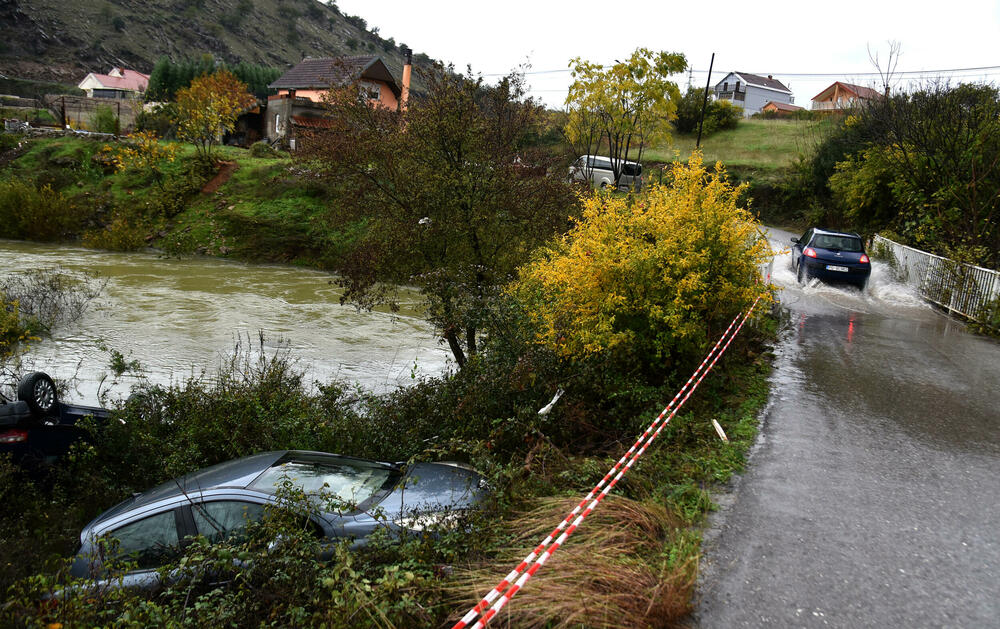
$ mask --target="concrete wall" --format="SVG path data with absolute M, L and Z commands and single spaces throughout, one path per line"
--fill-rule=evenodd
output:
M 142 110 L 142 103 L 134 100 L 111 100 L 105 99 L 57 95 L 48 95 L 42 100 L 57 122 L 65 111 L 65 121 L 72 129 L 94 130 L 94 117 L 99 107 L 109 107 L 114 114 L 119 117 L 120 133 L 124 134 L 130 132 L 134 127 L 136 115 Z

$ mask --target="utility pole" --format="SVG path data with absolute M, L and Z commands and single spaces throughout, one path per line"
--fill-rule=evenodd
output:
M 704 117 L 707 105 L 708 93 L 710 86 L 712 70 L 714 66 L 714 59 L 715 53 L 713 52 L 712 54 L 704 96 L 701 117 L 699 123 L 698 134 L 696 142 L 696 149 L 700 148 L 700 141 L 702 133 Z

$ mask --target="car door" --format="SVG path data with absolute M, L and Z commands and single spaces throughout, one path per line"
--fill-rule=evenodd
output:
M 135 568 L 123 576 L 121 584 L 126 587 L 149 588 L 159 584 L 158 568 L 177 557 L 181 551 L 182 541 L 186 536 L 187 531 L 180 508 L 173 508 L 128 522 L 103 534 L 107 545 L 101 550 L 102 564 L 106 565 L 107 561 L 126 561 L 134 564 Z

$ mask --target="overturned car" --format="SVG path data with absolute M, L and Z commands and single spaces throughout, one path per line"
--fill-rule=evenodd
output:
M 80 419 L 88 416 L 107 420 L 110 411 L 103 408 L 64 403 L 58 399 L 57 387 L 51 377 L 42 372 L 32 372 L 21 378 L 16 388 L 16 400 L 9 400 L 0 393 L 0 454 L 9 453 L 16 464 L 29 465 L 52 462 L 69 451 L 71 444 L 90 438 L 88 432 L 77 425 Z

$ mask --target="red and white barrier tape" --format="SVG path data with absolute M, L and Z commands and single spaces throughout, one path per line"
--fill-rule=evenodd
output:
M 734 339 L 759 301 L 759 296 L 744 315 L 737 315 L 706 357 L 671 401 L 625 454 L 587 495 L 539 545 L 510 573 L 477 604 L 454 625 L 451 629 L 463 629 L 478 617 L 473 629 L 481 629 L 503 608 L 530 577 L 534 575 L 548 559 L 594 509 L 631 467 L 683 405 Z M 677 399 L 691 386 L 678 404 Z M 732 331 L 738 320 L 740 324 Z M 529 564 L 533 565 L 525 571 Z

